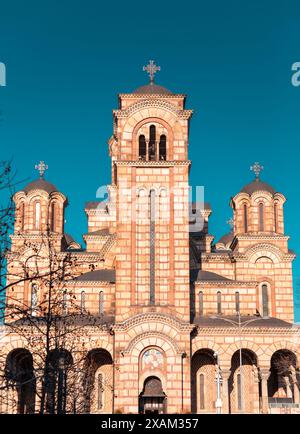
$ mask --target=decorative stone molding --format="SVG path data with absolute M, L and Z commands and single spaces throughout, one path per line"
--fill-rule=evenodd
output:
M 137 102 L 126 109 L 122 110 L 113 110 L 113 115 L 118 119 L 127 118 L 133 115 L 134 113 L 146 108 L 157 108 L 169 111 L 174 114 L 179 118 L 184 119 L 190 119 L 193 113 L 193 110 L 184 110 L 178 109 L 175 105 L 168 102 L 164 100 L 154 99 L 149 99 L 148 98 L 141 101 Z
M 132 160 L 125 161 L 123 160 L 117 160 L 113 163 L 119 166 L 139 166 L 143 167 L 154 166 L 162 167 L 183 166 L 190 166 L 192 161 L 188 160 L 181 160 L 153 161 Z
M 157 313 L 153 312 L 154 313 L 144 313 L 136 315 L 128 319 L 123 322 L 113 325 L 113 329 L 116 331 L 121 331 L 125 330 L 126 331 L 131 328 L 142 323 L 157 322 L 167 324 L 175 328 L 180 331 L 187 332 L 191 332 L 195 327 L 195 325 L 181 321 L 176 318 L 166 314 Z
M 124 354 L 130 354 L 138 342 L 152 338 L 156 339 L 159 338 L 168 343 L 173 347 L 173 351 L 178 354 L 182 354 L 183 350 L 179 348 L 179 347 L 176 342 L 176 341 L 169 336 L 161 332 L 149 331 L 136 336 L 134 339 L 132 339 L 124 351 Z M 155 339 L 156 346 L 159 346 L 157 344 Z M 152 344 L 148 345 L 146 346 L 152 346 L 150 345 Z

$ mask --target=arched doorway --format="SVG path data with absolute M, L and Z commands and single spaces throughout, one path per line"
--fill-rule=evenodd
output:
M 50 414 L 63 414 L 67 412 L 67 400 L 69 392 L 67 378 L 70 370 L 73 364 L 73 360 L 70 352 L 64 349 L 55 349 L 50 352 L 47 358 L 47 367 L 44 380 L 45 388 L 45 394 L 46 412 Z
M 16 413 L 23 414 L 35 412 L 35 397 L 36 381 L 33 366 L 33 359 L 31 353 L 25 349 L 20 348 L 11 351 L 8 355 L 6 359 L 5 375 L 6 385 L 8 390 L 7 397 L 8 395 L 8 400 L 7 404 L 9 413 Z M 13 393 L 9 393 L 10 390 Z
M 110 353 L 106 350 L 100 348 L 98 349 L 94 349 L 89 352 L 86 358 L 84 369 L 85 373 L 84 384 L 84 413 L 112 413 L 113 395 L 113 362 Z
M 270 375 L 268 379 L 268 390 L 269 402 L 273 404 L 279 403 L 284 404 L 288 403 L 292 404 L 296 401 L 299 395 L 299 387 L 297 367 L 297 356 L 290 350 L 283 349 L 277 351 L 272 355 L 271 364 Z
M 217 397 L 216 374 L 216 360 L 211 349 L 200 349 L 192 356 L 191 375 L 191 405 L 193 413 L 215 413 L 216 409 L 215 405 Z
M 163 390 L 161 381 L 158 377 L 154 376 L 148 376 L 144 382 L 143 390 L 140 395 L 139 400 L 139 412 L 145 414 L 161 414 L 166 413 L 166 396 Z
M 256 354 L 250 350 L 246 349 L 242 349 L 234 353 L 231 360 L 231 373 L 229 379 L 229 407 L 230 413 L 259 413 L 259 409 L 261 397 L 261 390 L 258 371 Z

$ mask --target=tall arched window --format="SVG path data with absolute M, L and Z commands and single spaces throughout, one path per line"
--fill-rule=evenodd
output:
M 274 231 L 277 232 L 278 232 L 278 206 L 276 202 L 274 205 Z
M 236 313 L 240 313 L 240 295 L 238 291 L 236 291 L 235 294 L 235 305 Z
M 151 161 L 155 161 L 156 157 L 156 130 L 155 125 L 151 125 L 149 128 L 149 138 L 150 136 L 149 143 L 149 160 Z
M 98 410 L 102 410 L 103 408 L 103 399 L 104 387 L 103 374 L 99 372 L 97 380 L 98 386 L 98 400 L 97 398 L 98 406 Z
M 146 150 L 146 140 L 144 135 L 140 135 L 139 138 L 139 159 L 142 160 L 146 160 L 147 151 Z
M 39 201 L 36 201 L 34 205 L 34 213 L 35 219 L 34 225 L 35 223 L 35 228 L 36 230 L 40 230 L 41 216 L 41 205 Z
M 55 202 L 52 202 L 51 207 L 51 221 L 50 228 L 51 226 L 51 231 L 55 232 L 56 228 L 56 206 Z
M 200 409 L 203 410 L 205 409 L 205 379 L 204 374 L 200 374 L 199 379 L 199 399 Z
M 80 309 L 81 307 L 81 313 L 84 313 L 86 308 L 86 296 L 85 291 L 81 291 L 81 301 L 80 299 L 81 304 Z
M 242 390 L 241 375 L 239 372 L 237 375 L 237 394 L 238 406 L 238 410 L 242 410 Z
M 165 136 L 164 134 L 160 136 L 159 149 L 159 160 L 165 160 L 167 159 L 166 142 L 166 134 Z
M 269 301 L 268 290 L 268 286 L 267 284 L 263 284 L 261 289 L 262 291 L 262 303 L 263 317 L 265 317 L 269 316 Z
M 201 290 L 199 293 L 199 316 L 203 316 L 203 293 Z
M 68 295 L 66 291 L 64 291 L 63 296 L 63 313 L 65 316 L 68 312 Z
M 23 202 L 21 202 L 20 207 L 20 230 L 22 231 L 24 230 L 25 222 L 25 203 Z
M 264 231 L 264 205 L 263 203 L 259 203 L 259 231 Z
M 38 285 L 35 283 L 34 282 L 31 286 L 31 314 L 32 316 L 36 316 L 37 315 L 38 297 Z
M 221 293 L 219 290 L 217 293 L 217 314 L 220 315 L 222 314 L 221 297 Z
M 244 232 L 247 233 L 248 231 L 248 211 L 247 206 L 245 203 L 243 207 L 244 219 Z
M 104 293 L 105 292 L 101 291 L 99 293 L 99 314 L 102 315 L 104 314 Z

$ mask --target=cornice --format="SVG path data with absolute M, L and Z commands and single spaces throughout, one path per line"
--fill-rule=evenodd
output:
M 142 100 L 149 99 L 154 99 L 158 98 L 169 99 L 175 99 L 186 98 L 187 95 L 185 94 L 153 94 L 125 93 L 120 93 L 117 95 L 121 98 L 132 99 L 144 99 Z
M 196 286 L 201 286 L 202 284 L 206 285 L 209 284 L 213 286 L 243 286 L 248 287 L 250 286 L 255 288 L 258 282 L 254 281 L 246 281 L 226 280 L 215 281 L 209 280 L 200 280 L 194 282 Z
M 162 167 L 183 166 L 188 166 L 192 165 L 190 160 L 178 160 L 158 161 L 151 161 L 131 160 L 126 161 L 122 160 L 117 160 L 113 162 L 118 166 L 139 166 L 143 167 L 154 166 Z
M 115 286 L 115 282 L 101 281 L 83 281 L 85 280 L 79 281 L 75 280 L 71 280 L 66 282 L 66 286 L 82 287 L 86 287 L 109 286 Z
M 64 234 L 61 234 L 51 233 L 50 237 L 49 234 L 46 232 L 41 232 L 38 234 L 34 234 L 23 232 L 24 233 L 15 234 L 11 234 L 10 237 L 13 240 L 18 240 L 22 239 L 25 241 L 29 240 L 27 239 L 33 240 L 37 240 L 41 239 L 45 240 L 49 238 L 51 240 L 60 240 L 63 238 Z
M 295 327 L 242 327 L 241 334 L 238 326 L 218 327 L 212 327 L 210 326 L 206 327 L 195 325 L 199 334 L 193 339 L 202 338 L 206 335 L 218 335 L 220 334 L 241 336 L 246 335 L 254 336 L 255 334 L 260 335 L 272 335 L 276 336 L 281 335 L 292 336 L 296 333 L 300 333 L 300 327 L 299 330 L 295 330 Z
M 291 236 L 272 233 L 253 233 L 250 232 L 246 234 L 235 234 L 235 238 L 238 240 L 260 240 L 265 239 L 266 241 L 271 240 L 282 240 L 287 241 L 291 238 L 289 237 Z

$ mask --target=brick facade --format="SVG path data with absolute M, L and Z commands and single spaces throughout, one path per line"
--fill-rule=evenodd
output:
M 215 378 L 219 367 L 222 380 L 220 401 L 222 413 L 263 413 L 279 411 L 279 400 L 287 398 L 291 411 L 296 412 L 299 405 L 298 362 L 299 353 L 298 328 L 293 325 L 293 301 L 292 262 L 295 255 L 288 247 L 288 237 L 284 232 L 284 196 L 256 178 L 230 200 L 235 222 L 232 232 L 216 242 L 208 230 L 210 207 L 196 205 L 191 213 L 189 202 L 189 177 L 190 163 L 188 156 L 189 122 L 193 111 L 185 109 L 185 95 L 173 94 L 165 90 L 157 94 L 156 85 L 151 84 L 131 94 L 119 94 L 119 108 L 113 111 L 113 134 L 109 142 L 112 178 L 108 201 L 87 203 L 85 209 L 88 221 L 88 231 L 84 236 L 85 250 L 64 233 L 64 211 L 68 199 L 44 179 L 34 182 L 15 195 L 16 218 L 11 251 L 8 256 L 8 271 L 7 308 L 9 313 L 17 305 L 32 309 L 34 284 L 38 285 L 37 303 L 47 300 L 47 289 L 39 284 L 39 275 L 34 279 L 18 279 L 24 271 L 24 263 L 31 271 L 35 265 L 31 260 L 34 246 L 41 246 L 50 236 L 56 252 L 56 261 L 73 260 L 72 277 L 53 289 L 55 296 L 61 297 L 62 308 L 78 313 L 83 324 L 73 340 L 64 342 L 73 362 L 78 361 L 75 380 L 78 390 L 75 407 L 77 412 L 164 412 L 171 413 L 194 412 L 203 413 L 216 412 L 217 392 Z M 13 317 L 3 326 L 2 373 L 7 366 L 19 366 L 17 354 L 32 355 L 32 368 L 36 381 L 31 406 L 20 404 L 20 395 L 30 396 L 16 378 L 1 399 L 1 412 L 26 412 L 39 411 L 41 383 L 37 375 L 38 357 L 32 343 L 39 338 L 36 329 L 29 342 L 29 325 L 27 334 L 19 334 Z M 280 373 L 276 361 L 281 354 L 290 355 L 287 369 Z M 48 271 L 46 249 L 38 270 Z M 72 412 L 71 393 L 67 393 L 65 411 Z M 6 374 L 1 377 L 4 385 Z M 84 325 L 87 315 L 90 321 Z

